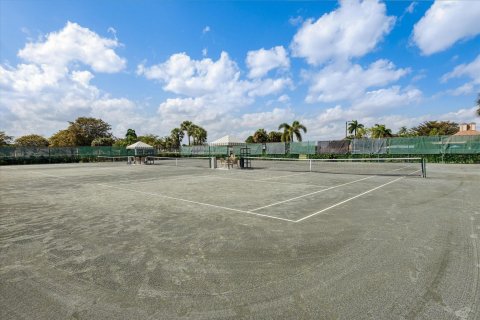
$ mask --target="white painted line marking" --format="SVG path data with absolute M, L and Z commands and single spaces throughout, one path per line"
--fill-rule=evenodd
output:
M 219 176 L 213 176 L 211 177 L 218 178 L 228 180 L 232 180 L 250 182 L 256 182 L 272 184 L 292 185 L 299 186 L 303 186 L 322 187 L 329 187 L 327 186 L 317 185 L 313 184 L 295 183 L 291 183 L 272 181 L 266 181 L 263 179 L 259 180 L 255 179 L 247 179 L 231 178 Z
M 279 220 L 290 222 L 295 222 L 294 220 L 262 214 L 243 210 L 225 207 L 216 205 L 189 200 L 165 195 L 162 194 L 145 192 L 132 189 L 125 188 L 107 185 L 108 184 L 100 184 L 100 183 L 96 185 L 112 188 L 132 192 L 156 196 L 160 196 L 166 198 L 184 202 L 186 202 L 206 206 L 212 207 L 225 210 L 238 212 L 263 217 Z M 69 177 L 56 176 L 43 173 L 39 172 L 34 172 L 43 175 L 53 177 L 61 179 L 66 179 Z
M 30 171 L 33 173 L 34 173 L 46 176 L 53 177 L 61 179 L 66 179 L 69 177 L 60 176 L 52 175 L 41 172 L 38 172 L 34 171 L 36 172 Z
M 140 191 L 132 189 L 125 188 L 113 186 L 105 184 L 98 184 L 98 185 L 110 188 L 121 190 L 149 195 L 162 197 L 174 200 L 190 203 L 221 209 L 225 210 L 232 211 L 249 214 L 274 219 L 291 222 L 295 222 L 294 220 L 283 218 L 262 214 L 257 213 L 249 211 L 242 210 L 231 208 L 216 205 L 205 203 L 174 197 L 169 196 L 157 193 L 153 193 Z
M 323 192 L 340 187 L 351 184 L 368 179 L 372 178 L 377 176 L 370 176 L 368 177 L 356 180 L 342 184 L 323 189 L 313 192 L 299 196 L 285 200 L 277 202 L 264 206 L 250 210 L 251 212 L 255 211 L 269 207 L 284 203 L 298 199 L 316 194 Z
M 369 193 L 388 185 L 393 183 L 406 177 L 407 176 L 403 176 L 401 177 L 393 180 L 381 185 L 366 191 L 355 196 L 349 198 L 333 205 L 314 213 L 304 217 L 295 221 L 295 223 L 297 223 L 314 216 L 319 214 L 336 207 L 350 201 Z M 417 172 L 421 171 L 420 169 L 409 174 L 410 175 Z
M 301 172 L 303 173 L 299 173 L 287 175 L 278 176 L 272 177 L 261 179 L 259 179 L 263 181 L 266 180 L 275 179 L 280 178 L 293 176 L 307 174 L 312 172 Z

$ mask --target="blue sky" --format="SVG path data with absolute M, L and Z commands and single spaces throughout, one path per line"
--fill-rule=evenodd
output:
M 480 90 L 480 1 L 322 1 L 21 1 L 1 0 L 0 8 L 0 130 L 15 136 L 37 132 L 48 137 L 79 116 L 99 117 L 110 123 L 116 136 L 123 136 L 129 127 L 142 134 L 166 135 L 183 120 L 191 120 L 207 129 L 211 140 L 230 133 L 244 138 L 259 128 L 274 130 L 280 123 L 299 120 L 309 128 L 305 139 L 334 139 L 343 137 L 345 121 L 355 119 L 367 125 L 382 123 L 395 130 L 404 125 L 410 127 L 427 120 L 475 121 L 474 102 Z

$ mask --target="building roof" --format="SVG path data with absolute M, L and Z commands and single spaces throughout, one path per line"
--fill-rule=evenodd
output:
M 126 149 L 153 149 L 154 147 L 143 142 L 139 141 L 126 147 Z
M 456 136 L 471 136 L 480 135 L 480 131 L 472 130 L 463 130 L 465 131 L 460 131 L 453 135 Z
M 210 143 L 210 145 L 223 146 L 242 145 L 246 144 L 245 143 L 243 140 L 237 137 L 229 135 L 227 135 L 214 141 Z

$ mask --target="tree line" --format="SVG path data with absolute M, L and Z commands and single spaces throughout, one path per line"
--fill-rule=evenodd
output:
M 124 138 L 115 138 L 111 132 L 111 125 L 100 119 L 85 117 L 80 117 L 70 123 L 67 128 L 59 131 L 47 139 L 41 135 L 31 134 L 19 137 L 14 140 L 12 136 L 7 135 L 4 131 L 0 131 L 0 146 L 12 145 L 34 147 L 103 146 L 126 146 L 137 141 L 142 141 L 158 148 L 166 150 L 179 149 L 182 141 L 186 134 L 188 141 L 188 145 L 200 145 L 207 142 L 207 130 L 189 121 L 183 121 L 179 127 L 172 129 L 170 135 L 162 137 L 152 134 L 137 136 L 135 129 L 128 129 Z M 384 124 L 377 124 L 368 128 L 356 120 L 348 121 L 347 133 L 347 139 L 368 137 L 375 138 L 444 135 L 452 135 L 459 131 L 458 123 L 447 121 L 426 121 L 413 128 L 402 127 L 395 133 Z M 297 120 L 291 124 L 283 123 L 277 128 L 284 131 L 274 131 L 268 132 L 264 129 L 259 129 L 245 140 L 248 143 L 287 142 L 293 142 L 295 137 L 298 141 L 302 141 L 301 132 L 307 133 L 307 128 Z M 480 93 L 476 101 L 476 114 L 480 117 Z
M 138 141 L 141 141 L 160 149 L 167 150 L 179 149 L 185 135 L 187 135 L 189 145 L 205 144 L 207 140 L 207 131 L 203 128 L 190 121 L 185 121 L 181 123 L 179 127 L 172 129 L 170 135 L 162 137 L 153 134 L 149 134 L 138 136 L 134 129 L 128 129 L 123 139 L 114 136 L 111 131 L 111 125 L 100 119 L 89 117 L 80 117 L 70 122 L 67 128 L 60 130 L 48 138 L 35 134 L 24 135 L 15 139 L 11 136 L 7 135 L 4 131 L 0 131 L 0 146 L 4 146 L 11 145 L 23 147 L 60 147 L 83 146 L 111 146 L 124 147 Z
M 296 120 L 291 124 L 285 123 L 279 124 L 278 130 L 283 130 L 283 132 L 278 131 L 274 131 L 268 132 L 264 129 L 260 129 L 256 130 L 254 134 L 250 136 L 246 139 L 246 143 L 261 143 L 284 142 L 293 142 L 295 137 L 298 141 L 302 141 L 302 136 L 301 131 L 307 134 L 307 128 L 302 124 Z
M 427 121 L 423 122 L 417 126 L 408 129 L 406 126 L 401 127 L 396 133 L 393 133 L 391 129 L 387 128 L 385 124 L 375 124 L 374 126 L 367 128 L 356 120 L 353 120 L 348 122 L 347 132 L 348 131 L 347 139 L 360 138 L 377 138 L 400 137 L 428 136 L 445 135 L 453 135 L 459 131 L 459 127 L 458 123 L 447 121 Z

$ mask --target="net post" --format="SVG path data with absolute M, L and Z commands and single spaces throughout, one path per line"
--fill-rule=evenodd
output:
M 426 168 L 426 160 L 423 156 L 422 159 L 422 177 L 425 178 L 427 177 Z
M 307 160 L 309 161 L 309 172 L 312 172 L 312 160 L 311 159 Z

